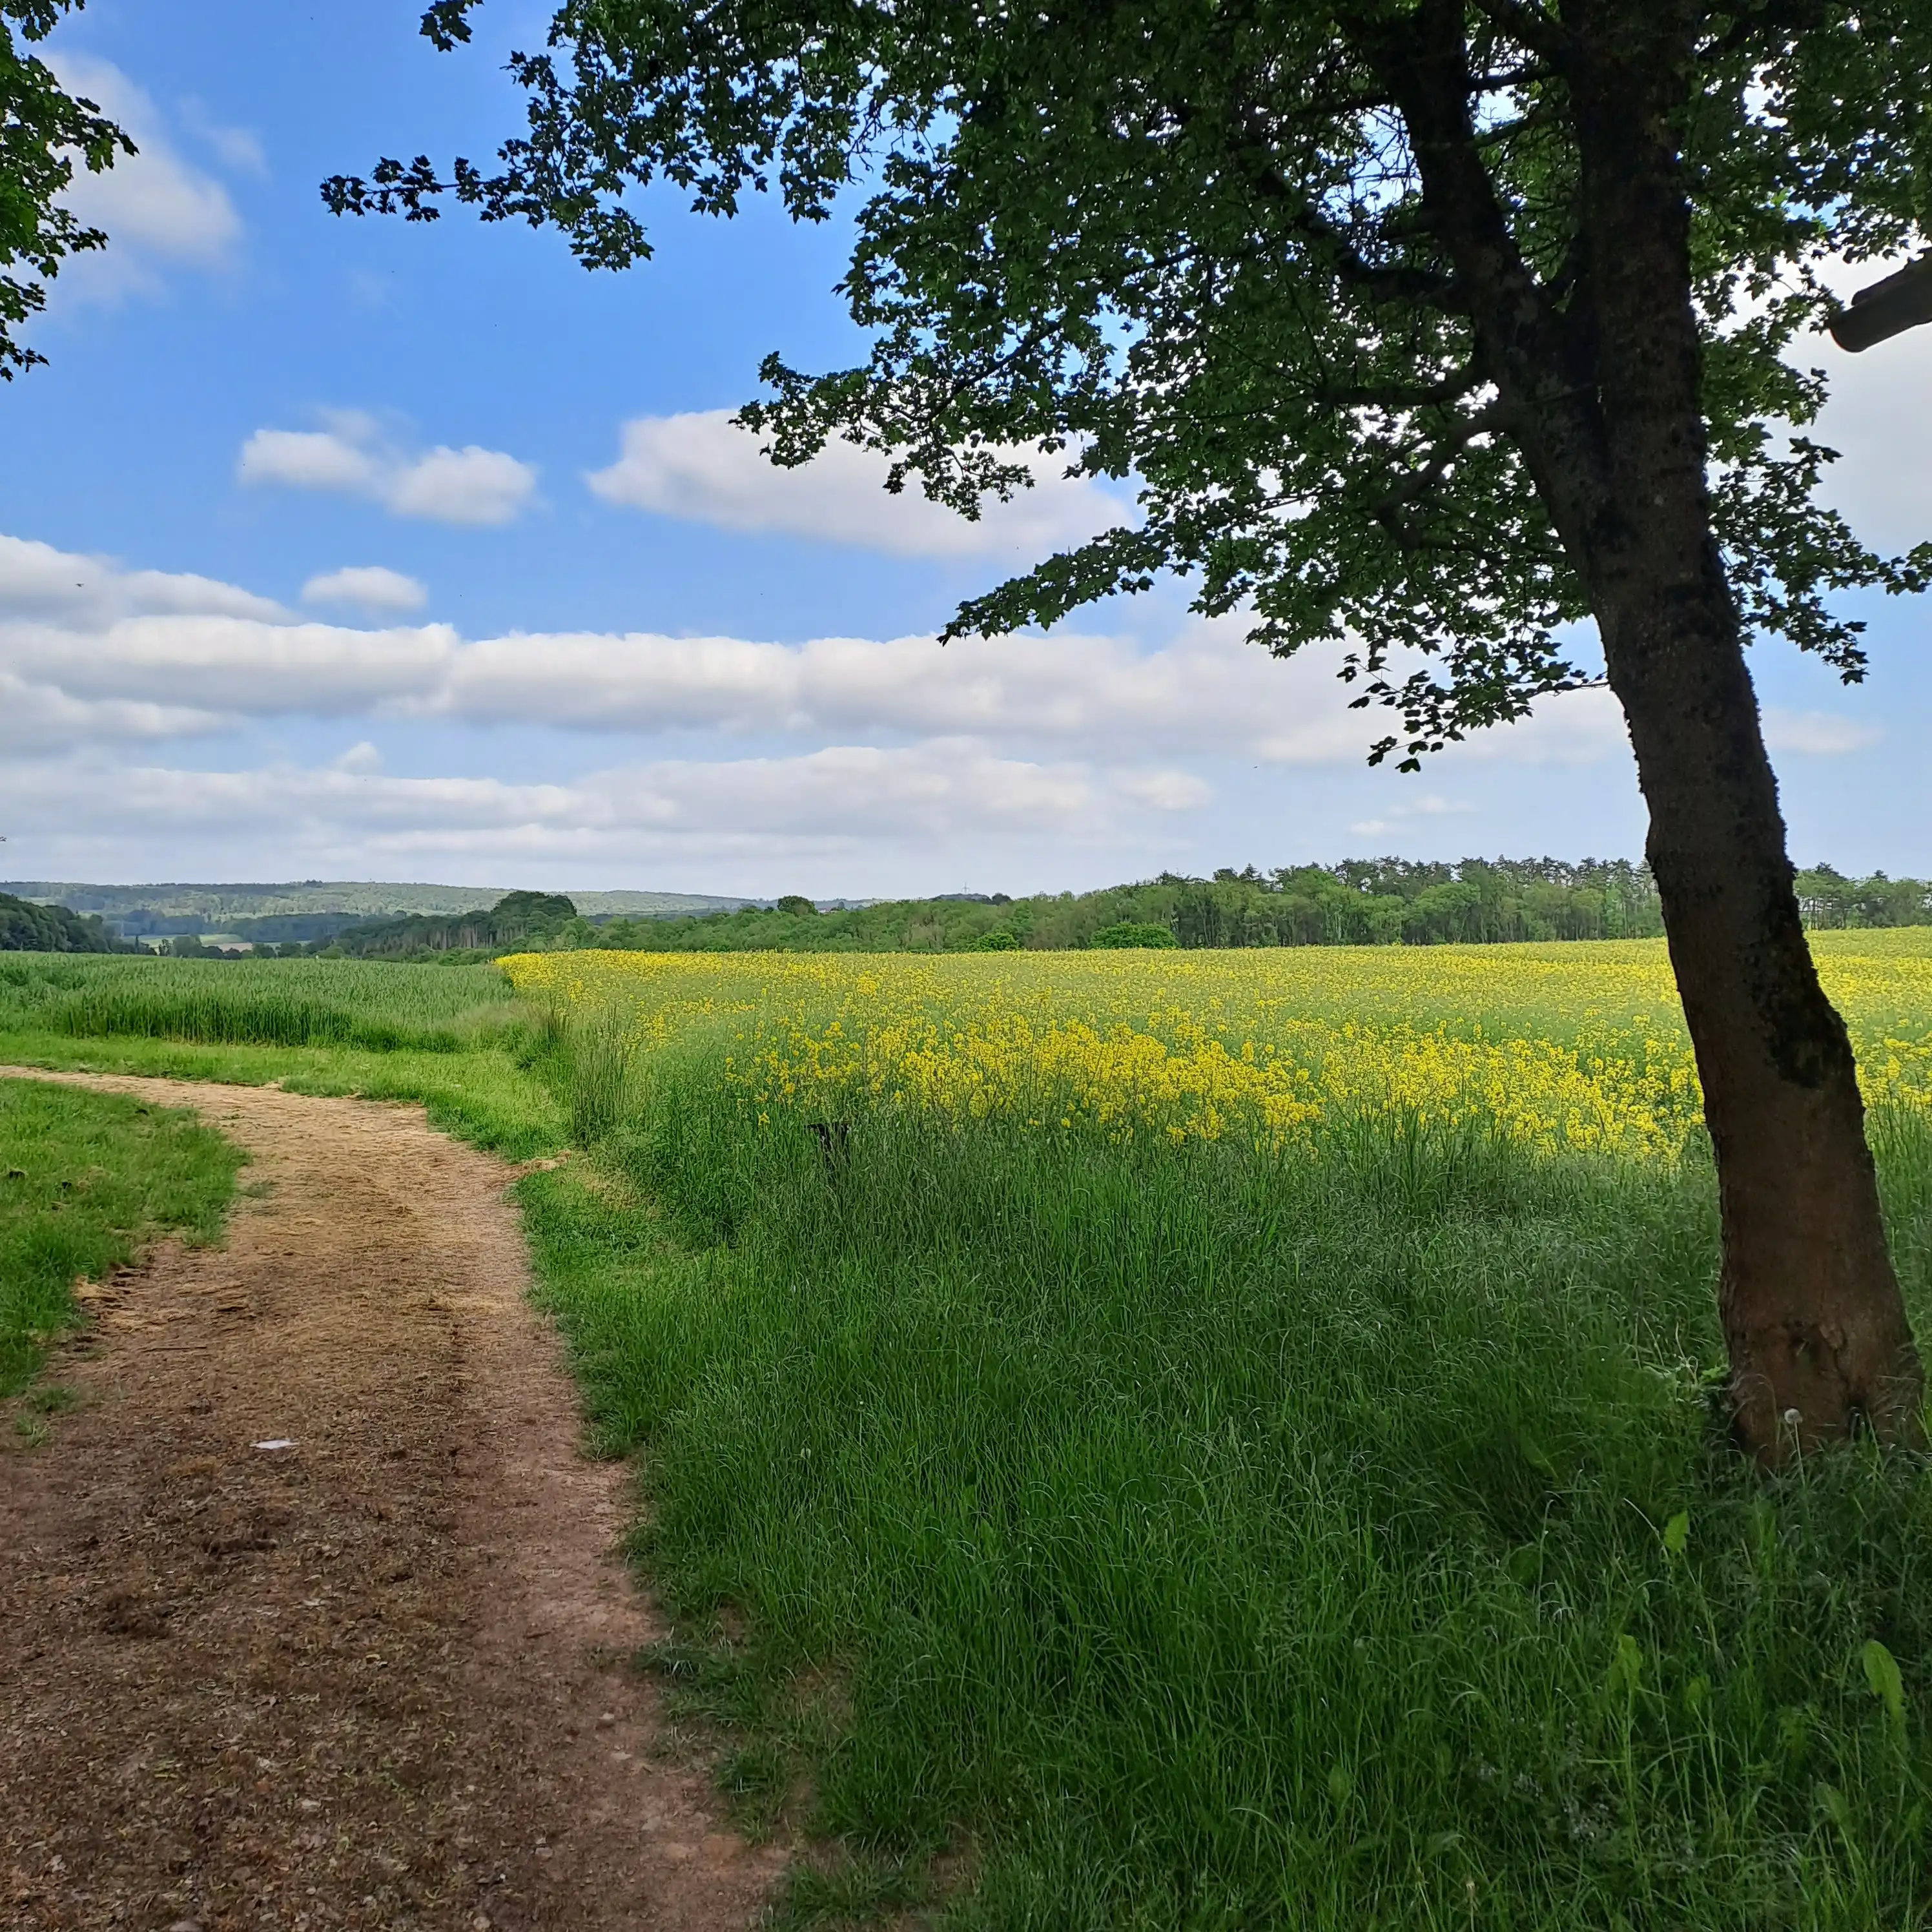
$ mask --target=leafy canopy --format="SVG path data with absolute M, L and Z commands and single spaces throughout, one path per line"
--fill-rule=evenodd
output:
M 768 398 L 742 412 L 782 464 L 802 463 L 835 435 L 890 454 L 892 476 L 963 512 L 1024 484 L 1024 449 L 1064 452 L 1071 472 L 1136 479 L 1139 517 L 962 606 L 947 634 L 1051 622 L 1091 599 L 1188 572 L 1204 613 L 1252 610 L 1256 638 L 1280 655 L 1324 640 L 1340 648 L 1342 676 L 1402 714 L 1403 761 L 1588 679 L 1558 638 L 1592 603 L 1538 472 L 1534 412 L 1598 407 L 1599 303 L 1584 117 L 1602 109 L 1606 63 L 1666 62 L 1690 262 L 1680 298 L 1699 318 L 1712 524 L 1744 622 L 1821 654 L 1850 681 L 1864 674 L 1859 626 L 1830 607 L 1850 587 L 1924 588 L 1932 548 L 1882 559 L 1814 499 L 1828 452 L 1809 436 L 1824 382 L 1784 355 L 1832 306 L 1816 275 L 1826 256 L 1878 257 L 1922 236 L 1932 144 L 1932 4 L 1927 0 L 571 0 L 556 12 L 545 52 L 513 57 L 530 121 L 490 171 L 460 160 L 446 182 L 425 157 L 324 184 L 331 206 L 432 218 L 444 193 L 500 218 L 558 225 L 586 265 L 620 268 L 650 252 L 627 196 L 662 180 L 715 215 L 768 190 L 806 220 L 857 200 L 856 245 L 842 290 L 874 345 L 863 366 L 814 376 L 767 358 Z M 1430 149 L 1459 167 L 1508 271 L 1507 330 L 1445 232 L 1442 188 L 1418 157 Z M 1511 389 L 1494 349 L 1508 329 L 1537 346 L 1540 399 Z M 468 38 L 474 0 L 436 0 L 422 30 L 442 47 Z
M 46 358 L 20 340 L 17 330 L 45 304 L 45 287 L 68 254 L 105 246 L 106 234 L 81 223 L 58 200 L 71 181 L 76 159 L 95 172 L 110 167 L 118 153 L 134 154 L 134 144 L 89 100 L 65 94 L 48 65 L 26 51 L 28 45 L 44 39 L 64 14 L 79 10 L 83 0 L 0 0 L 0 380 L 8 380 Z M 18 268 L 32 279 L 4 272 Z

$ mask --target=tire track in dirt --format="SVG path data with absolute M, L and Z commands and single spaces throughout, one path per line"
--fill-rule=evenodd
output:
M 346 1928 L 712 1932 L 748 1925 L 786 1860 L 782 1846 L 749 1846 L 720 1824 L 715 1796 L 625 1660 L 662 1630 L 611 1553 L 624 1520 L 622 1469 L 582 1460 L 576 1403 L 554 1338 L 526 1301 L 527 1262 L 502 1163 L 431 1132 L 418 1110 L 134 1077 L 70 1076 L 82 1083 L 195 1109 L 248 1150 L 252 1161 L 225 1246 L 190 1253 L 170 1246 L 100 1294 L 98 1327 L 50 1372 L 82 1396 L 41 1450 L 0 1450 L 0 1922 L 13 1931 L 338 1932 Z

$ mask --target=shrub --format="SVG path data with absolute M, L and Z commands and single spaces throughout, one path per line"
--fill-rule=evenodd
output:
M 1160 923 L 1137 923 L 1124 922 L 1103 927 L 1093 934 L 1089 942 L 1091 947 L 1105 950 L 1172 948 L 1177 945 L 1176 938 L 1168 928 Z

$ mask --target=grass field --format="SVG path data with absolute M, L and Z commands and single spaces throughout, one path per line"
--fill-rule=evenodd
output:
M 688 1622 L 735 1634 L 663 1659 L 691 1694 L 747 1727 L 730 1775 L 752 1805 L 806 1784 L 819 1823 L 866 1852 L 844 1882 L 891 1898 L 934 1852 L 967 1850 L 952 1922 L 970 1927 L 1895 1927 L 1932 1922 L 1926 1814 L 1932 1498 L 1919 1468 L 1850 1456 L 1768 1485 L 1740 1472 L 1714 1435 L 1713 1193 L 1693 1075 L 1660 948 L 1584 947 L 883 961 L 532 957 L 508 967 L 523 991 L 568 1003 L 572 1116 L 630 1198 L 558 1176 L 526 1183 L 540 1257 L 608 1442 L 643 1456 L 652 1504 L 646 1560 Z M 1922 1324 L 1932 1297 L 1932 1150 L 1924 1109 L 1932 962 L 1924 935 L 1820 946 L 1864 1052 L 1900 1262 Z
M 489 966 L 400 968 L 388 963 L 320 960 L 226 962 L 0 954 L 0 1059 L 18 1064 L 260 1084 L 274 1080 L 297 1092 L 423 1101 L 435 1125 L 514 1159 L 543 1152 L 559 1145 L 564 1125 L 548 1088 L 530 1075 L 531 1020 L 503 976 Z
M 521 1000 L 446 968 L 371 965 L 325 981 L 193 962 L 142 1011 L 286 997 L 349 1016 L 361 1045 L 254 1037 L 73 1034 L 56 1015 L 134 1011 L 148 987 L 106 997 L 106 962 L 52 988 L 0 987 L 0 1051 L 429 1097 L 455 1129 L 520 1151 L 574 1137 L 591 1157 L 520 1183 L 544 1292 L 563 1325 L 604 1447 L 637 1458 L 648 1507 L 638 1550 L 680 1630 L 652 1662 L 731 1740 L 722 1774 L 748 1816 L 802 1814 L 841 1850 L 799 1877 L 786 1910 L 796 1925 L 922 1902 L 956 1928 L 1892 1928 L 1932 1924 L 1932 1492 L 1921 1465 L 1850 1454 L 1766 1481 L 1741 1471 L 1714 1430 L 1714 1193 L 1690 1066 L 1660 948 L 1628 945 L 914 959 L 547 955 L 509 964 Z M 1932 934 L 1824 935 L 1818 950 L 1858 1043 L 1897 1254 L 1921 1332 L 1932 1309 Z
M 77 1279 L 98 1281 L 159 1234 L 174 1232 L 191 1240 L 210 1239 L 219 1230 L 242 1157 L 229 1143 L 188 1114 L 37 1082 L 0 1082 L 0 1400 L 16 1395 L 33 1380 L 49 1346 L 74 1324 L 78 1312 L 73 1291 Z M 42 1390 L 28 1398 L 30 1406 L 58 1402 L 58 1391 Z M 30 1409 L 15 1419 L 29 1436 L 38 1429 Z

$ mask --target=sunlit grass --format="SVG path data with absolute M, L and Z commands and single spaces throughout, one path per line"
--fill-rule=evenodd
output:
M 15 1394 L 33 1378 L 49 1348 L 76 1322 L 75 1283 L 100 1281 L 158 1234 L 168 1232 L 203 1240 L 218 1232 L 242 1156 L 219 1135 L 181 1111 L 154 1108 L 130 1099 L 26 1080 L 0 1081 L 0 1399 Z M 38 1406 L 50 1413 L 62 1406 L 57 1397 Z
M 860 1848 L 862 1873 L 950 1855 L 949 1922 L 969 1927 L 1890 1928 L 1928 1922 L 1928 1661 L 1932 1659 L 1932 1491 L 1918 1463 L 1847 1454 L 1766 1484 L 1731 1456 L 1721 1431 L 1712 1180 L 1690 1098 L 1600 1051 L 1605 1028 L 1640 1033 L 1656 1065 L 1688 1064 L 1658 948 L 1576 946 L 1383 955 L 641 962 L 552 958 L 560 1085 L 605 1178 L 544 1174 L 524 1184 L 541 1268 L 607 1444 L 640 1456 L 650 1499 L 644 1555 L 687 1636 L 661 1660 L 740 1734 L 730 1787 L 754 1812 L 808 1790 L 816 1825 Z M 1874 1120 L 1895 1246 L 1915 1316 L 1932 1309 L 1932 1136 L 1915 1095 L 1932 1004 L 1914 991 L 1924 952 L 1890 945 L 1827 958 L 1863 1049 L 1901 1040 L 1906 1068 Z M 1107 1075 L 1074 1109 L 1060 1042 L 1252 1066 L 1270 1043 L 1314 1070 L 1318 1106 L 1287 1135 L 1186 1130 L 1199 1094 Z M 1380 1104 L 1417 1063 L 1457 1046 L 1515 1048 L 1656 1128 L 1618 1141 L 1510 1129 L 1540 1097 L 1458 1076 L 1448 1104 Z M 915 1078 L 920 1052 L 959 1069 L 990 1047 L 1018 1067 L 987 1105 L 958 1106 Z M 1323 1084 L 1333 1055 L 1382 1056 L 1384 1084 Z

